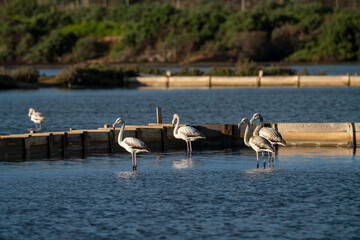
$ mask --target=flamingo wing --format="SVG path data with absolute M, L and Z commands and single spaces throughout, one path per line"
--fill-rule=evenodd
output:
M 136 138 L 130 137 L 128 137 L 124 139 L 123 142 L 135 150 L 143 150 L 148 152 L 152 152 L 151 151 L 144 142 Z
M 36 113 L 33 113 L 31 117 L 35 120 L 40 121 L 44 121 L 45 120 L 44 116 L 40 113 L 38 112 L 34 112 Z
M 259 135 L 267 139 L 272 142 L 277 143 L 281 143 L 286 144 L 285 140 L 284 140 L 279 132 L 275 129 L 267 127 L 260 128 Z
M 270 151 L 274 152 L 274 149 L 271 143 L 266 139 L 260 136 L 252 136 L 250 140 L 252 143 L 262 150 L 272 150 Z
M 187 136 L 188 137 L 206 137 L 203 134 L 196 129 L 192 127 L 188 126 L 183 126 L 185 127 L 180 127 L 178 131 L 179 134 L 182 134 Z

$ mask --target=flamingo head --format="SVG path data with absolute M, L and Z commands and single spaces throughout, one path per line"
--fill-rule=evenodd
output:
M 173 125 L 175 122 L 175 120 L 179 118 L 178 114 L 175 113 L 173 116 L 172 123 Z
M 253 119 L 255 120 L 260 118 L 261 115 L 259 113 L 255 113 L 252 118 Z
M 119 125 L 123 120 L 121 118 L 117 118 L 115 122 L 113 124 L 113 128 L 115 131 L 115 127 L 118 123 Z
M 248 119 L 245 118 L 244 117 L 238 125 L 238 129 L 240 129 L 242 125 L 248 122 Z
M 29 108 L 28 114 L 29 118 L 35 111 L 35 109 L 33 108 Z

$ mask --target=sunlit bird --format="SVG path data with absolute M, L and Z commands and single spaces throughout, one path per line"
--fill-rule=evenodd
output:
M 264 124 L 262 115 L 258 113 L 255 113 L 251 119 L 250 122 L 251 125 L 255 119 L 260 119 L 260 123 L 261 127 L 259 131 L 259 136 L 266 138 L 272 145 L 278 144 L 279 145 L 285 146 L 286 144 L 286 142 L 281 135 L 276 129 L 268 127 L 264 127 Z
M 253 135 L 250 139 L 249 137 L 250 127 L 250 123 L 248 119 L 244 118 L 243 118 L 241 122 L 237 125 L 241 133 L 241 127 L 243 124 L 247 124 L 244 136 L 244 142 L 246 146 L 250 147 L 254 150 L 255 150 L 257 158 L 257 168 L 259 168 L 259 160 L 258 153 L 261 152 L 265 152 L 274 153 L 274 149 L 272 145 L 267 139 L 262 137 L 258 135 L 258 131 L 259 131 L 261 126 L 259 124 L 257 127 L 254 131 Z M 263 155 L 264 163 L 264 167 L 267 166 Z
M 113 127 L 115 131 L 115 125 L 120 124 L 121 128 L 118 137 L 118 141 L 119 145 L 129 152 L 130 154 L 131 152 L 132 160 L 132 167 L 133 171 L 136 171 L 137 169 L 136 154 L 142 152 L 146 152 L 150 153 L 151 151 L 146 145 L 145 143 L 138 139 L 133 137 L 128 137 L 124 139 L 124 134 L 125 122 L 120 118 L 119 118 L 114 122 Z
M 41 129 L 41 122 L 44 122 L 45 120 L 44 116 L 39 112 L 36 112 L 34 108 L 29 108 L 28 115 L 31 118 L 29 119 L 35 123 L 35 127 L 37 131 Z M 37 124 L 38 124 L 40 125 L 39 129 Z
M 192 153 L 192 143 L 190 142 L 200 139 L 205 139 L 206 137 L 200 132 L 196 129 L 190 126 L 187 126 L 179 127 L 179 118 L 178 114 L 174 114 L 173 117 L 172 124 L 174 124 L 176 120 L 176 125 L 174 129 L 173 134 L 175 138 L 184 140 L 186 142 L 187 146 L 187 153 Z

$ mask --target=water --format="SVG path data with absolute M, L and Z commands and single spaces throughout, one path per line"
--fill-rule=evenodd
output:
M 191 239 L 357 239 L 360 234 L 360 156 L 350 148 L 296 148 L 286 147 L 279 150 L 273 167 L 256 169 L 255 153 L 249 149 L 195 151 L 191 159 L 186 157 L 185 151 L 138 155 L 138 172 L 131 172 L 131 157 L 127 153 L 108 155 L 93 155 L 86 158 L 58 159 L 45 159 L 41 161 L 30 161 L 0 162 L 0 239 Z M 0 134 L 23 133 L 34 127 L 27 115 L 28 108 L 33 107 L 43 113 L 46 118 L 43 131 L 59 131 L 71 128 L 85 129 L 101 127 L 105 123 L 113 123 L 117 117 L 121 117 L 129 124 L 145 124 L 156 121 L 155 106 L 162 106 L 164 122 L 171 122 L 173 112 L 177 112 L 182 122 L 190 124 L 219 123 L 237 123 L 244 117 L 251 117 L 254 112 L 262 113 L 266 121 L 285 122 L 359 122 L 360 88 L 252 88 L 246 89 L 160 90 L 131 90 L 125 89 L 103 90 L 62 90 L 58 89 L 18 90 L 0 92 L 0 113 L 1 117 Z
M 347 148 L 316 148 L 312 149 L 296 148 L 280 149 L 273 167 L 256 169 L 255 153 L 251 150 L 203 151 L 195 151 L 191 159 L 186 158 L 186 151 L 142 155 L 138 157 L 138 172 L 132 172 L 130 154 L 125 154 L 91 156 L 85 159 L 53 160 L 22 162 L 0 162 L 0 239 L 211 239 L 357 239 L 360 235 L 360 158 Z
M 4 91 L 0 92 L 0 115 L 2 120 L 0 124 L 0 135 L 24 133 L 35 127 L 27 115 L 30 106 L 43 114 L 46 118 L 42 131 L 66 131 L 70 128 L 81 129 L 93 129 L 101 127 L 106 123 L 111 124 L 119 117 L 123 118 L 127 124 L 140 125 L 156 122 L 155 108 L 158 106 L 162 107 L 163 123 L 171 123 L 173 113 L 178 113 L 180 117 L 180 122 L 193 125 L 215 123 L 239 123 L 243 117 L 251 118 L 255 112 L 261 113 L 267 122 L 360 122 L 359 106 L 360 100 L 360 88 L 246 88 L 244 89 L 206 89 L 180 90 L 133 90 L 125 89 L 103 90 L 72 90 L 50 89 L 30 90 L 26 91 L 20 90 Z

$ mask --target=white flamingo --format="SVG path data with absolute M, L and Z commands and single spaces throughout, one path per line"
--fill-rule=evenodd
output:
M 250 139 L 249 137 L 250 127 L 250 123 L 248 119 L 244 118 L 243 118 L 241 122 L 238 125 L 239 130 L 241 131 L 241 126 L 244 124 L 248 125 L 247 126 L 245 132 L 244 138 L 244 142 L 246 146 L 251 147 L 255 150 L 257 158 L 257 168 L 259 168 L 259 162 L 258 153 L 261 152 L 267 152 L 274 153 L 274 149 L 271 143 L 266 139 L 260 136 L 258 136 L 258 132 L 260 129 L 260 125 L 254 130 L 254 134 Z M 264 158 L 264 169 L 266 165 Z
M 260 123 L 261 127 L 259 131 L 259 136 L 261 136 L 267 139 L 272 145 L 276 145 L 276 144 L 284 146 L 286 145 L 286 142 L 281 135 L 276 129 L 268 127 L 264 127 L 264 124 L 262 115 L 258 113 L 255 113 L 251 119 L 250 122 L 251 125 L 255 119 L 260 119 Z
M 191 142 L 200 139 L 205 139 L 206 137 L 200 132 L 196 129 L 190 126 L 187 126 L 179 127 L 179 118 L 178 114 L 174 114 L 173 117 L 172 124 L 174 124 L 176 120 L 176 125 L 174 129 L 173 134 L 175 138 L 184 140 L 186 142 L 187 146 L 187 153 L 192 153 L 192 146 Z
M 45 120 L 44 116 L 39 112 L 36 112 L 34 108 L 29 108 L 28 115 L 31 118 L 29 119 L 35 123 L 35 126 L 37 131 L 41 129 L 41 122 L 44 122 Z M 40 127 L 38 128 L 37 124 L 40 124 Z
M 147 147 L 145 143 L 140 140 L 136 138 L 132 137 L 123 138 L 124 134 L 125 122 L 120 118 L 119 118 L 114 122 L 113 127 L 115 131 L 115 127 L 117 124 L 121 124 L 121 128 L 118 137 L 118 141 L 119 145 L 125 149 L 130 153 L 131 153 L 132 159 L 132 165 L 133 171 L 136 171 L 137 167 L 136 157 L 136 153 L 143 152 L 151 152 L 151 150 Z

